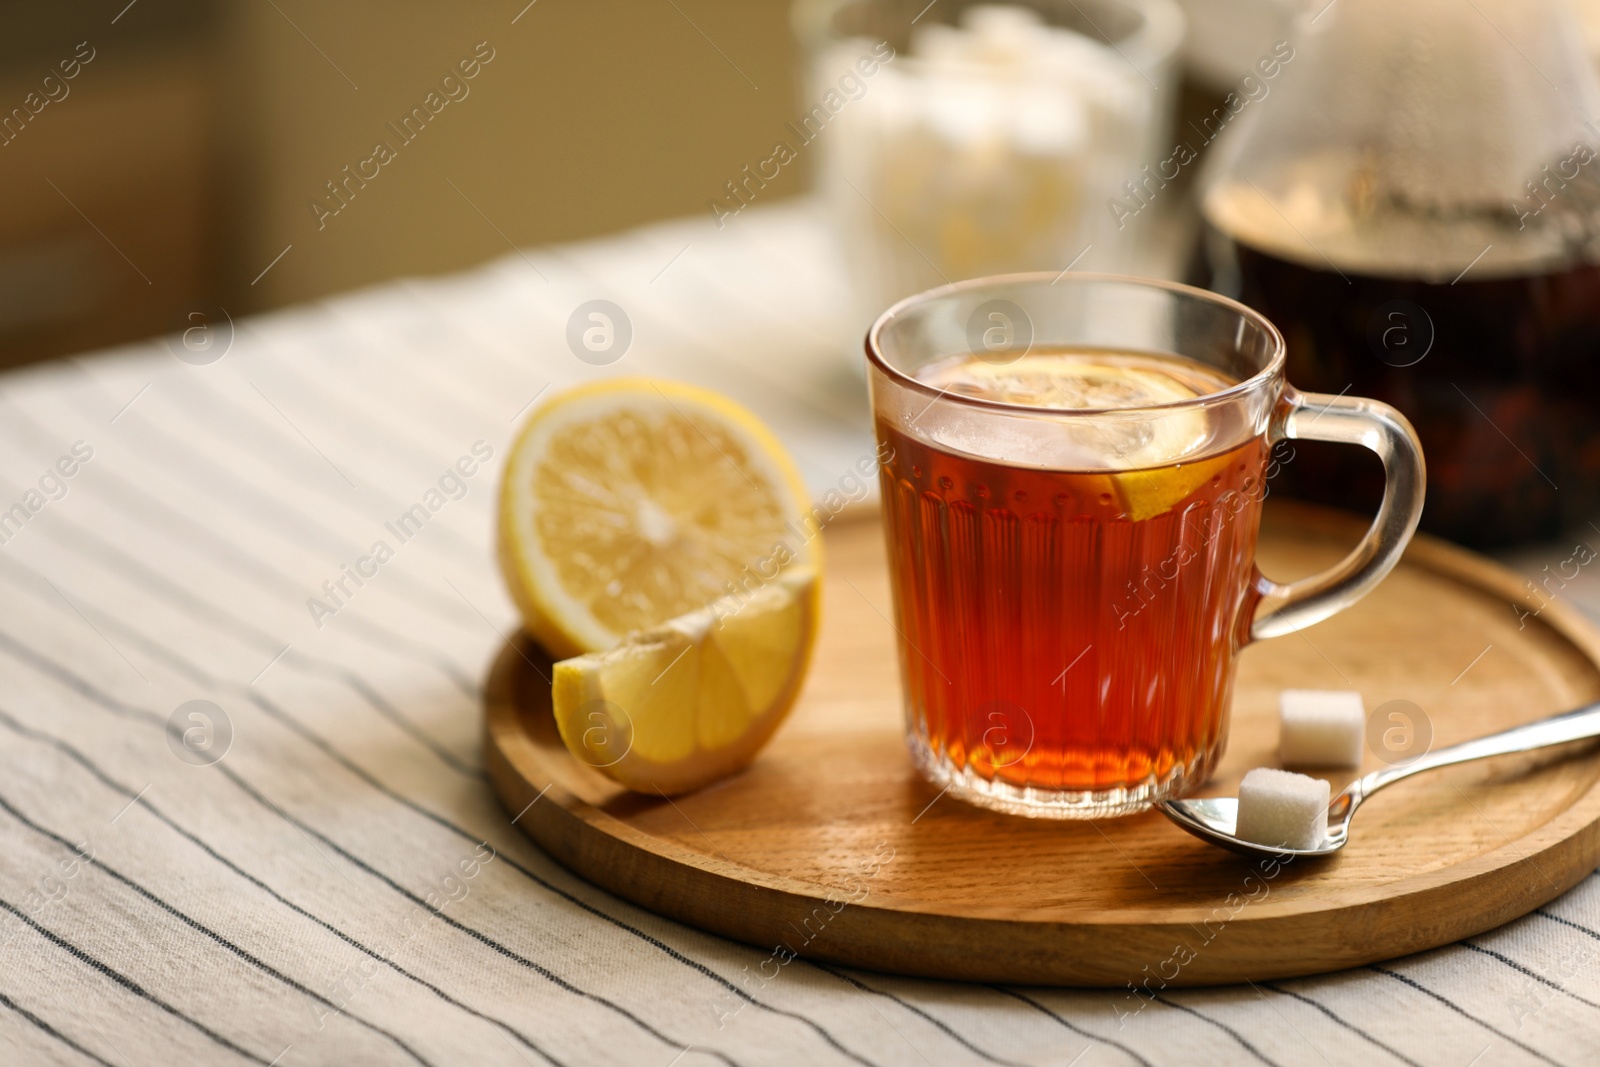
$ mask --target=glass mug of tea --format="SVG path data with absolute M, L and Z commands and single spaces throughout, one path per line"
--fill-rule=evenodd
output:
M 981 806 L 1034 817 L 1097 818 L 1129 813 L 1194 790 L 1207 779 L 1224 747 L 1237 653 L 1252 640 L 1295 632 L 1352 605 L 1391 570 L 1419 523 L 1425 470 L 1417 438 L 1401 413 L 1373 400 L 1296 392 L 1284 379 L 1284 339 L 1265 317 L 1225 297 L 1179 284 L 1103 275 L 1039 273 L 958 282 L 899 302 L 878 319 L 867 336 L 869 379 L 882 464 L 881 481 L 909 747 L 922 774 L 955 796 Z M 1274 470 L 1273 447 L 1286 437 L 1359 444 L 1379 454 L 1386 472 L 1386 492 L 1370 530 L 1349 556 L 1323 573 L 1285 584 L 1264 577 L 1253 563 L 1262 505 Z

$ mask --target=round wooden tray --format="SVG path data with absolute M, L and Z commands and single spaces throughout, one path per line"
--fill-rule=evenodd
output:
M 1094 823 L 1033 820 L 984 811 L 940 794 L 917 777 L 905 752 L 882 532 L 875 513 L 838 518 L 828 529 L 822 631 L 803 699 L 769 746 L 744 773 L 698 793 L 669 800 L 630 794 L 567 755 L 552 721 L 544 655 L 527 642 L 501 650 L 487 688 L 487 761 L 500 799 L 519 824 L 546 852 L 594 883 L 657 913 L 772 951 L 904 974 L 979 981 L 1103 986 L 1208 984 L 1312 974 L 1400 956 L 1496 927 L 1556 897 L 1600 864 L 1600 761 L 1589 744 L 1446 769 L 1394 786 L 1361 808 L 1348 847 L 1335 858 L 1266 869 L 1189 837 L 1156 812 Z M 1255 645 L 1242 653 L 1229 750 L 1207 792 L 1233 796 L 1244 770 L 1275 763 L 1277 693 L 1286 687 L 1360 689 L 1370 710 L 1392 699 L 1408 699 L 1426 711 L 1437 747 L 1567 709 L 1600 696 L 1600 632 L 1556 600 L 1536 616 L 1518 617 L 1533 601 L 1521 581 L 1492 563 L 1440 542 L 1419 537 L 1395 572 L 1362 604 L 1307 632 Z M 1325 566 L 1352 544 L 1361 527 L 1336 513 L 1273 501 L 1263 533 L 1260 564 L 1272 576 L 1286 579 Z

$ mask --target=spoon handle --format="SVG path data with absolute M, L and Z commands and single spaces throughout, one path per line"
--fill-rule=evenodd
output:
M 1368 795 L 1394 782 L 1418 773 L 1483 758 L 1532 750 L 1566 742 L 1600 736 L 1600 701 L 1572 711 L 1427 753 L 1413 762 L 1372 772 L 1359 781 L 1361 795 Z

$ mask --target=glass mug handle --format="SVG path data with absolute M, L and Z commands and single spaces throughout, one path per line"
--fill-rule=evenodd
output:
M 1299 392 L 1286 385 L 1275 420 L 1275 438 L 1301 439 L 1360 445 L 1376 453 L 1383 462 L 1386 480 L 1384 496 L 1372 525 L 1353 551 L 1333 567 L 1301 580 L 1281 584 L 1258 574 L 1256 588 L 1264 596 L 1285 600 L 1275 611 L 1253 619 L 1250 630 L 1251 641 L 1289 634 L 1330 617 L 1363 597 L 1394 568 L 1419 523 L 1423 505 L 1425 468 L 1420 444 L 1407 418 L 1391 406 L 1369 399 Z

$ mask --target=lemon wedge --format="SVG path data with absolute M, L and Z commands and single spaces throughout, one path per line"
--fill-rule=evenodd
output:
M 499 500 L 498 555 L 505 581 L 523 616 L 526 629 L 556 658 L 610 650 L 632 634 L 696 612 L 733 591 L 771 582 L 790 568 L 820 566 L 820 544 L 808 517 L 809 499 L 795 465 L 773 435 L 750 412 L 711 391 L 664 381 L 631 377 L 585 385 L 554 396 L 529 415 L 510 449 Z
M 725 597 L 657 628 L 635 633 L 612 650 L 563 660 L 554 666 L 553 709 L 562 740 L 576 758 L 632 790 L 671 796 L 702 787 L 744 767 L 771 736 L 795 702 L 808 665 L 816 631 L 817 599 L 815 574 L 808 566 L 786 570 L 775 581 Z

